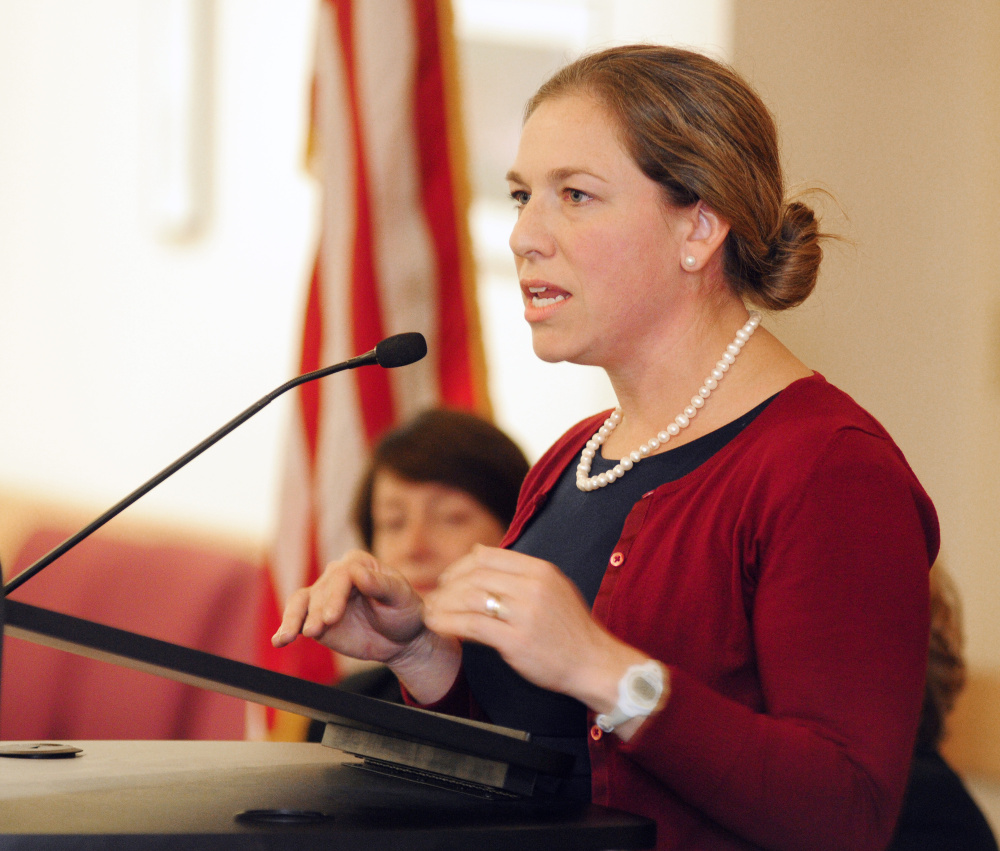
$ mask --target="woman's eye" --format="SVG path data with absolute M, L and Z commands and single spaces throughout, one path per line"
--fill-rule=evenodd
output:
M 572 203 L 582 203 L 590 199 L 590 196 L 586 193 L 580 190 L 574 189 L 566 189 L 565 194 Z
M 523 190 L 515 190 L 510 192 L 510 196 L 517 206 L 518 207 L 522 207 L 527 203 L 530 198 L 530 193 Z
M 389 534 L 399 532 L 404 527 L 406 522 L 403 517 L 395 516 L 377 517 L 373 518 L 373 527 L 375 531 L 385 534 Z

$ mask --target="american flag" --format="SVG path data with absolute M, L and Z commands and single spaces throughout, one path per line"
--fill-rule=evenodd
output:
M 355 544 L 349 513 L 353 491 L 373 442 L 388 428 L 435 404 L 489 414 L 467 215 L 468 201 L 451 9 L 447 0 L 321 0 L 318 13 L 309 160 L 323 190 L 321 234 L 306 305 L 300 367 L 304 373 L 367 351 L 387 335 L 419 330 L 428 339 L 428 357 L 398 371 L 366 367 L 299 387 L 286 456 L 278 534 L 272 555 L 262 623 L 262 665 L 319 682 L 336 677 L 331 654 L 315 642 L 300 640 L 277 652 L 268 643 L 288 594 L 314 580 L 325 563 Z M 270 714 L 268 724 L 271 738 L 299 738 L 297 719 Z

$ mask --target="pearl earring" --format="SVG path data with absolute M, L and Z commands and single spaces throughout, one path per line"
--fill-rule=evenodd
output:
M 697 258 L 692 255 L 687 255 L 683 261 L 684 265 L 688 268 L 694 268 L 697 263 Z

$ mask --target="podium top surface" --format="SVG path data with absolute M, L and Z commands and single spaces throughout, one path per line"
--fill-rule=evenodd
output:
M 566 777 L 573 765 L 572 755 L 535 745 L 525 732 L 453 717 L 358 695 L 197 650 L 38 607 L 7 599 L 4 632 L 27 640 L 161 676 L 323 721 L 396 736 L 410 743 L 419 743 L 506 764 L 528 772 Z
M 341 752 L 313 743 L 92 741 L 63 743 L 83 749 L 71 759 L 0 758 L 0 848 L 228 848 L 365 849 L 416 851 L 423 849 L 510 849 L 566 849 L 647 848 L 653 845 L 656 827 L 650 820 L 594 806 L 521 800 L 480 800 L 446 789 L 416 783 L 372 772 Z

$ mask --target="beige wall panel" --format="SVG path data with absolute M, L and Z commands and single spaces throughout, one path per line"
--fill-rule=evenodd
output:
M 734 63 L 756 86 L 778 117 L 790 182 L 823 185 L 834 194 L 837 203 L 823 202 L 826 226 L 850 239 L 830 246 L 817 292 L 804 307 L 768 322 L 799 355 L 874 413 L 896 438 L 939 509 L 943 534 L 942 557 L 955 577 L 964 601 L 968 656 L 974 683 L 954 735 L 976 737 L 980 752 L 994 756 L 977 762 L 976 769 L 1000 776 L 1000 695 L 995 687 L 1000 665 L 1000 253 L 1000 3 L 983 1 L 885 3 L 856 0 L 737 0 Z M 972 754 L 976 742 L 956 742 L 955 755 Z

